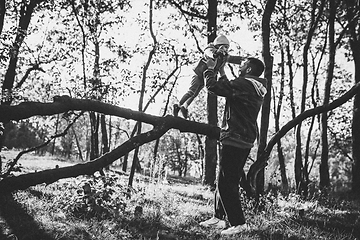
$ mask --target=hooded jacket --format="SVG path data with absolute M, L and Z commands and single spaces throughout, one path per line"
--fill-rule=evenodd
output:
M 207 89 L 217 95 L 226 97 L 226 101 L 222 124 L 221 128 L 220 139 L 223 144 L 230 145 L 241 148 L 251 148 L 258 136 L 257 118 L 263 102 L 263 99 L 266 93 L 266 87 L 267 83 L 266 79 L 249 75 L 241 76 L 233 80 L 229 81 L 226 76 L 221 77 L 217 82 L 217 80 L 213 69 L 207 69 L 204 73 L 204 77 Z

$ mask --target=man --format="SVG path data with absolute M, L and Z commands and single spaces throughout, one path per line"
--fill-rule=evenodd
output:
M 258 136 L 257 118 L 266 92 L 266 79 L 258 77 L 264 72 L 264 64 L 258 59 L 249 57 L 241 68 L 241 73 L 239 77 L 229 82 L 225 74 L 217 82 L 214 69 L 216 63 L 210 59 L 207 62 L 208 69 L 204 73 L 204 77 L 207 89 L 215 94 L 226 98 L 226 102 L 221 129 L 220 138 L 222 146 L 217 187 L 215 195 L 215 211 L 214 216 L 210 219 L 200 223 L 200 226 L 221 228 L 225 228 L 226 224 L 225 217 L 231 226 L 220 233 L 223 235 L 229 235 L 236 234 L 243 231 L 247 228 L 239 196 L 239 182 L 246 160 L 255 141 Z

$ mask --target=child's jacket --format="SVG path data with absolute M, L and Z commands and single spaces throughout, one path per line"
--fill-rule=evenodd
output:
M 264 96 L 266 93 L 266 87 L 267 81 L 263 78 L 248 75 L 239 77 L 231 81 L 228 80 L 226 76 L 221 77 L 217 82 L 216 80 L 214 70 L 209 69 L 205 71 L 204 76 L 208 90 L 220 96 L 226 97 L 226 102 L 221 130 L 220 139 L 223 144 L 230 145 L 241 148 L 249 148 L 253 147 L 254 142 L 258 136 L 257 117 L 262 105 Z
M 216 53 L 217 49 L 216 49 L 214 44 L 212 43 L 211 43 L 205 48 L 203 57 L 200 59 L 193 70 L 199 77 L 203 78 L 203 74 L 204 72 L 207 68 L 206 62 L 208 58 L 217 59 L 216 65 L 214 69 L 216 74 L 218 72 L 220 68 L 226 64 L 226 62 L 227 62 L 235 64 L 241 64 L 241 63 L 244 58 L 239 56 L 234 56 L 226 54 L 227 55 L 221 55 L 217 57 L 216 58 Z

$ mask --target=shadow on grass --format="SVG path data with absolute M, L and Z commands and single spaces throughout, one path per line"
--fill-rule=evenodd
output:
M 17 239 L 15 238 L 11 238 L 14 234 L 18 239 L 27 240 L 35 239 L 44 240 L 54 240 L 54 238 L 44 231 L 34 219 L 29 215 L 24 207 L 14 199 L 12 194 L 7 194 L 0 197 L 0 216 L 4 223 L 1 227 L 1 239 Z
M 312 219 L 304 217 L 304 218 L 295 219 L 295 222 L 297 222 L 302 225 L 308 226 L 315 227 L 323 231 L 329 232 L 332 233 L 340 233 L 344 234 L 351 235 L 356 238 L 356 239 L 360 237 L 360 224 L 355 224 L 357 217 L 358 219 L 358 214 L 356 213 L 353 213 L 349 214 L 345 215 L 347 216 L 341 217 L 333 216 L 326 219 Z
M 162 223 L 160 216 L 157 218 L 142 218 L 142 217 L 135 219 L 123 219 L 118 223 L 116 231 L 119 231 L 120 229 L 128 231 L 132 235 L 133 239 L 144 239 L 153 240 L 157 239 L 162 240 L 208 240 L 209 236 L 206 232 L 193 229 L 189 229 L 187 225 L 182 228 L 181 226 L 174 229 Z
M 295 236 L 288 236 L 288 234 L 283 233 L 279 231 L 280 232 L 273 232 L 257 230 L 252 232 L 252 235 L 256 235 L 258 238 L 255 239 L 266 240 L 304 240 L 304 238 Z
M 303 217 L 301 218 L 294 218 L 290 220 L 286 220 L 281 223 L 277 223 L 277 225 L 290 226 L 294 224 L 298 226 L 306 227 L 306 228 L 310 227 L 314 229 L 314 238 L 309 238 L 309 236 L 301 236 L 301 231 L 299 228 L 299 232 L 294 232 L 295 235 L 291 235 L 283 229 L 279 230 L 272 231 L 268 229 L 260 230 L 256 230 L 251 233 L 255 234 L 262 240 L 296 240 L 313 239 L 317 239 L 321 234 L 325 232 L 329 233 L 329 236 L 334 236 L 339 238 L 330 238 L 333 239 L 358 239 L 360 231 L 359 226 L 355 226 L 354 222 L 351 223 L 351 218 L 347 219 L 347 220 L 330 218 L 326 221 L 319 219 L 312 219 Z
M 35 197 L 39 199 L 44 199 L 49 200 L 53 199 L 54 195 L 55 194 L 52 194 L 41 191 L 36 190 L 32 188 L 28 188 L 27 190 L 24 190 L 28 192 Z

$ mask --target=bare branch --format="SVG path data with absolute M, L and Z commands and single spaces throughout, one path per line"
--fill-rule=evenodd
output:
M 207 20 L 207 16 L 200 15 L 200 14 L 193 11 L 188 11 L 184 9 L 183 9 L 181 5 L 175 1 L 169 0 L 169 3 L 175 6 L 182 14 L 186 14 L 186 15 L 198 18 L 203 20 Z
M 353 97 L 360 92 L 360 82 L 356 84 L 349 90 L 339 98 L 328 104 L 313 108 L 305 111 L 286 124 L 271 138 L 263 152 L 260 156 L 251 166 L 248 172 L 247 177 L 248 178 L 253 191 L 256 192 L 256 179 L 258 172 L 264 168 L 267 164 L 267 162 L 273 147 L 278 141 L 280 139 L 290 130 L 295 127 L 308 117 L 314 116 L 334 109 L 340 106 L 349 100 Z
M 45 73 L 45 72 L 40 66 L 39 68 L 39 64 L 34 64 L 33 66 L 28 69 L 27 70 L 22 78 L 16 86 L 15 88 L 20 88 L 24 82 L 25 82 L 29 75 L 31 71 L 38 70 Z
M 47 140 L 41 144 L 37 146 L 32 147 L 28 149 L 21 151 L 9 164 L 8 170 L 2 175 L 0 175 L 2 178 L 6 178 L 11 172 L 18 161 L 24 154 L 35 151 L 46 146 L 47 145 L 54 139 L 56 138 L 65 136 L 68 132 L 69 130 L 80 116 L 82 116 L 84 112 L 81 112 L 81 113 L 77 115 L 67 127 L 60 133 L 56 134 L 52 136 Z

